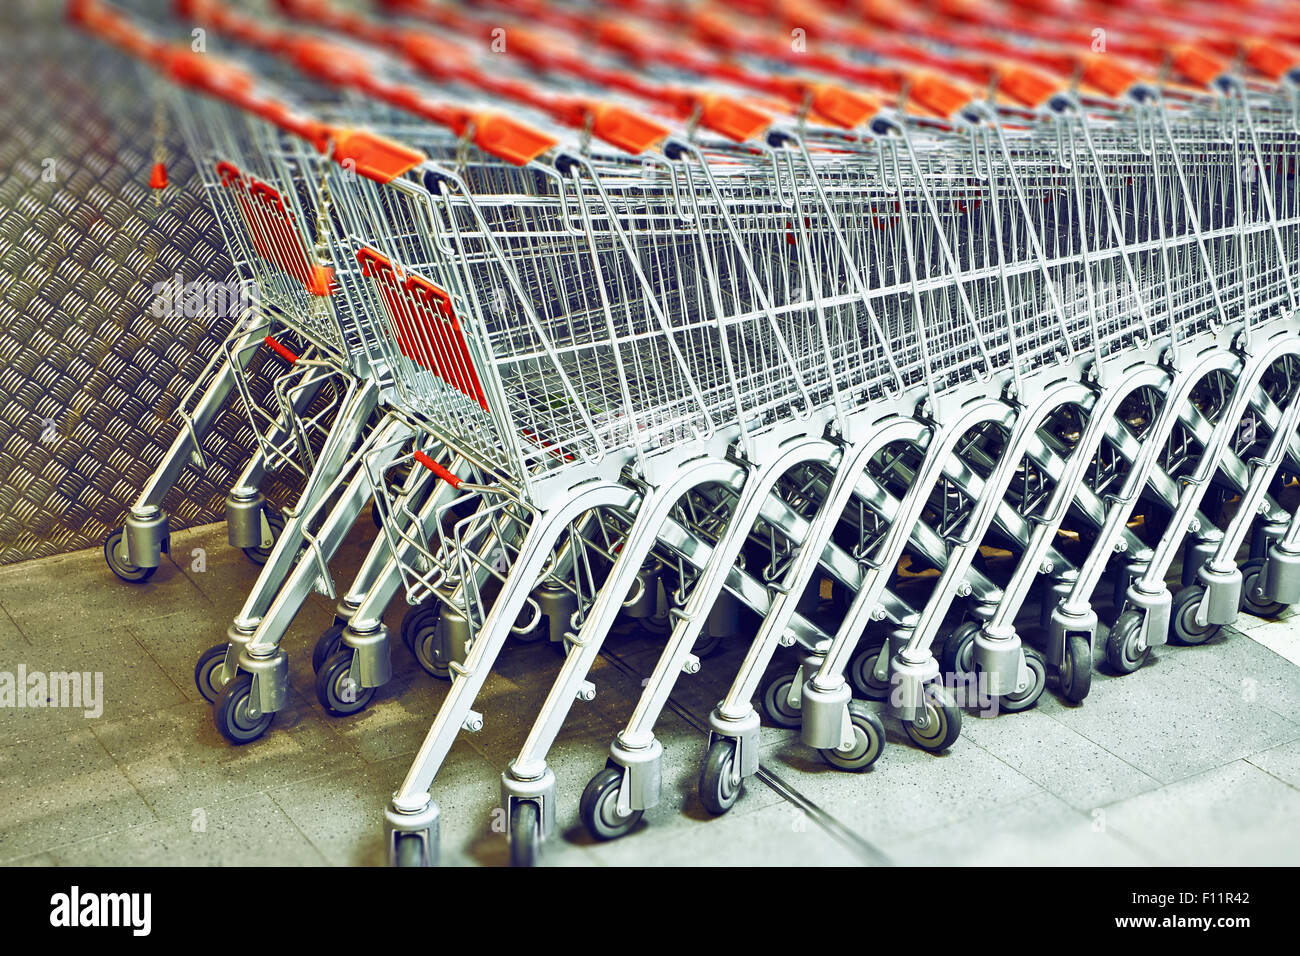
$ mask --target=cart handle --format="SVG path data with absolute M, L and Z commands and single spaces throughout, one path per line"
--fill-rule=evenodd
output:
M 263 342 L 274 352 L 292 365 L 297 363 L 300 357 L 273 337 L 267 334 Z
M 68 15 L 77 23 L 117 44 L 127 51 L 160 67 L 162 72 L 178 84 L 207 93 L 248 111 L 306 140 L 323 153 L 334 143 L 332 158 L 341 165 L 353 168 L 361 175 L 384 183 L 427 160 L 424 153 L 368 131 L 338 129 L 297 113 L 286 104 L 256 92 L 256 79 L 252 74 L 211 54 L 196 54 L 183 46 L 171 46 L 154 40 L 99 0 L 71 0 Z M 231 167 L 218 174 L 238 176 L 238 171 Z M 133 38 L 124 43 L 122 37 Z
M 416 450 L 413 454 L 413 459 L 438 477 L 446 482 L 454 489 L 459 489 L 463 483 L 462 479 L 422 451 Z
M 386 82 L 375 76 L 366 57 L 346 45 L 314 37 L 300 37 L 288 31 L 263 26 L 247 29 L 248 20 L 215 0 L 192 0 L 191 7 L 218 31 L 225 31 L 270 53 L 290 59 L 302 71 L 334 86 L 352 86 L 369 95 L 413 113 L 463 136 L 469 133 L 480 150 L 522 167 L 557 145 L 557 140 L 509 116 L 493 111 L 471 110 L 429 99 L 416 88 Z M 418 152 L 367 133 L 354 143 L 361 153 L 345 152 L 345 157 L 355 161 L 361 173 L 363 160 L 374 159 L 379 163 L 374 168 L 379 175 L 387 175 L 389 169 L 398 168 L 397 176 L 411 167 L 405 163 Z
M 582 63 L 553 49 L 526 30 L 516 29 L 512 31 L 512 42 L 521 56 L 533 62 L 564 70 L 594 81 L 630 91 L 635 95 L 670 105 L 680 119 L 693 119 L 701 126 L 737 142 L 760 138 L 771 126 L 769 115 L 739 99 L 707 92 L 650 84 L 636 77 Z M 392 12 L 399 12 L 462 33 L 469 33 L 479 26 L 478 22 L 451 7 L 422 0 L 392 0 L 383 4 Z M 440 68 L 436 50 L 449 44 L 431 37 L 425 40 L 405 39 L 402 43 L 408 56 L 419 55 L 421 68 L 435 72 Z M 619 145 L 594 127 L 595 122 L 603 120 L 607 131 L 626 140 L 629 134 L 622 126 L 632 121 L 603 105 L 587 113 L 593 124 L 593 133 Z M 645 36 L 636 34 L 619 41 L 613 33 L 605 37 L 602 29 L 595 38 L 625 52 L 633 59 L 644 59 Z M 477 83 L 484 76 L 463 65 L 459 71 L 446 74 Z M 632 145 L 640 145 L 652 135 L 647 128 L 645 133 L 631 138 Z M 665 129 L 662 137 L 654 138 L 653 145 L 660 143 L 670 132 Z M 618 116 L 618 124 L 611 123 L 605 115 Z M 555 10 L 555 17 L 567 16 Z
M 389 29 L 366 18 L 337 9 L 324 0 L 277 0 L 281 12 L 293 19 L 310 20 L 333 30 L 362 38 L 367 42 L 399 54 L 417 69 L 436 80 L 456 79 L 540 109 L 567 126 L 590 130 L 593 135 L 633 155 L 637 155 L 659 145 L 670 133 L 666 127 L 619 104 L 603 102 L 589 97 L 552 95 L 517 81 L 495 77 L 476 68 L 461 49 L 428 32 Z
M 138 59 L 148 61 L 154 59 L 161 51 L 163 44 L 139 29 L 126 17 L 97 0 L 68 0 L 66 12 L 69 21 L 98 36 Z

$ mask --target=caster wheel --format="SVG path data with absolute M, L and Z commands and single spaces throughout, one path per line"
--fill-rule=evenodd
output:
M 416 834 L 396 834 L 395 838 L 393 863 L 398 868 L 419 867 L 427 867 L 432 865 L 432 861 L 427 858 L 425 842 Z
M 419 630 L 429 625 L 431 621 L 435 622 L 440 613 L 440 606 L 436 603 L 427 603 L 410 607 L 403 615 L 400 627 L 401 640 L 406 647 L 413 650 L 413 635 Z
M 326 660 L 316 675 L 315 688 L 318 699 L 324 709 L 333 716 L 349 716 L 364 710 L 373 698 L 375 687 L 362 688 L 350 674 L 354 655 L 351 648 L 341 648 Z
M 1090 647 L 1087 638 L 1080 635 L 1074 635 L 1067 638 L 1064 655 L 1058 674 L 1060 692 L 1069 703 L 1076 704 L 1081 703 L 1087 696 L 1090 690 L 1092 672 Z
M 127 555 L 123 528 L 110 533 L 105 540 L 103 548 L 106 562 L 111 571 L 121 580 L 131 583 L 140 583 L 149 579 L 156 571 L 157 567 L 143 568 L 131 564 Z
M 724 639 L 723 635 L 701 635 L 697 639 L 691 651 L 697 658 L 704 659 L 713 656 L 721 649 Z
M 818 751 L 821 757 L 828 765 L 844 771 L 861 772 L 872 766 L 882 753 L 885 739 L 885 729 L 878 717 L 859 701 L 851 701 L 848 706 L 854 734 L 853 744 L 847 749 L 823 749 Z
M 538 856 L 540 840 L 540 806 L 533 800 L 516 800 L 512 805 L 509 822 L 509 833 L 510 865 L 514 867 L 531 867 L 536 865 Z
M 265 513 L 272 537 L 272 543 L 267 547 L 257 547 L 241 549 L 248 559 L 256 565 L 261 566 L 265 564 L 279 539 L 284 527 L 284 520 L 280 512 L 266 507 Z
M 860 648 L 852 659 L 849 666 L 849 677 L 854 688 L 858 695 L 867 700 L 884 701 L 888 699 L 890 687 L 887 674 L 884 679 L 876 677 L 875 670 L 884 646 L 882 642 Z
M 953 630 L 944 643 L 939 659 L 941 672 L 958 676 L 973 672 L 973 650 L 975 637 L 979 632 L 981 625 L 976 622 L 966 622 Z
M 794 678 L 788 671 L 778 671 L 766 680 L 761 689 L 761 706 L 764 715 L 771 724 L 778 727 L 795 728 L 801 726 L 802 718 L 800 707 L 790 704 L 788 697 Z
M 436 615 L 420 623 L 418 628 L 412 628 L 410 647 L 415 657 L 423 669 L 432 676 L 441 680 L 450 680 L 450 657 L 438 619 Z
M 194 678 L 196 686 L 203 698 L 210 704 L 215 702 L 224 685 L 221 669 L 226 657 L 229 645 L 224 643 L 212 646 L 200 656 L 194 670 Z
M 274 713 L 255 713 L 250 709 L 251 702 L 252 674 L 243 673 L 237 676 L 223 687 L 213 706 L 214 719 L 217 729 L 228 742 L 235 745 L 242 745 L 260 738 L 268 729 L 274 717 Z
M 1204 585 L 1197 584 L 1183 588 L 1174 596 L 1171 611 L 1171 636 L 1177 643 L 1190 646 L 1203 644 L 1215 637 L 1222 628 L 1218 625 L 1201 625 L 1195 619 L 1197 610 L 1205 594 Z
M 579 807 L 580 819 L 593 838 L 602 841 L 609 841 L 626 835 L 642 819 L 643 811 L 635 810 L 625 816 L 620 814 L 617 804 L 619 790 L 624 776 L 620 767 L 607 767 L 595 775 L 584 790 Z
M 928 690 L 925 696 L 925 712 L 920 721 L 902 721 L 902 728 L 911 741 L 921 749 L 934 753 L 939 753 L 949 748 L 957 739 L 960 733 L 962 717 L 960 709 L 938 690 Z
M 1040 652 L 1026 647 L 1023 651 L 1026 663 L 1031 675 L 1031 681 L 1025 689 L 1014 693 L 1002 696 L 999 701 L 1000 709 L 1006 712 L 1017 712 L 1029 709 L 1035 705 L 1045 689 L 1047 670 L 1046 663 Z
M 335 623 L 324 631 L 318 638 L 313 648 L 312 659 L 312 667 L 314 672 L 319 672 L 327 659 L 341 648 L 341 636 L 345 625 Z
M 1261 558 L 1248 561 L 1242 564 L 1240 568 L 1242 575 L 1242 599 L 1241 608 L 1248 613 L 1261 618 L 1276 618 L 1288 607 L 1285 603 L 1276 601 L 1267 601 L 1260 588 L 1265 561 Z
M 670 633 L 672 628 L 671 619 L 666 615 L 662 617 L 646 617 L 636 619 L 637 626 L 644 635 L 654 638 L 664 638 Z
M 1148 659 L 1151 647 L 1145 646 L 1139 649 L 1138 645 L 1142 621 L 1142 616 L 1140 612 L 1130 610 L 1123 612 L 1112 628 L 1108 637 L 1106 647 L 1106 658 L 1111 667 L 1121 674 L 1132 673 L 1141 667 Z
M 726 813 L 735 803 L 743 787 L 743 780 L 735 780 L 733 771 L 736 753 L 736 740 L 729 738 L 715 738 L 706 755 L 702 765 L 699 781 L 699 795 L 704 806 L 711 814 L 718 815 Z

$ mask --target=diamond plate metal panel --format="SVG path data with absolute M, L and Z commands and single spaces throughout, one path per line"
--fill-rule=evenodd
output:
M 124 57 L 62 25 L 60 0 L 21 0 L 0 5 L 0 564 L 96 545 L 116 526 L 179 429 L 173 415 L 182 395 L 229 330 L 228 318 L 155 317 L 152 310 L 158 285 L 179 274 L 182 282 L 226 279 L 230 272 L 221 237 L 179 140 L 168 137 L 170 187 L 160 208 L 147 184 L 153 146 L 153 95 Z M 188 468 L 165 504 L 175 529 L 221 518 L 224 493 L 245 462 L 253 441 L 246 419 L 233 407 L 225 413 L 204 445 L 209 467 L 204 474 Z M 266 490 L 271 500 L 284 500 L 294 490 L 272 481 Z

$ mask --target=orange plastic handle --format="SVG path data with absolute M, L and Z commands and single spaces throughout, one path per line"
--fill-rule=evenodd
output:
M 596 103 L 590 109 L 592 134 L 632 155 L 638 155 L 661 144 L 669 133 L 667 127 L 654 122 L 638 113 L 616 104 Z
M 935 115 L 944 118 L 951 118 L 971 103 L 973 97 L 966 89 L 933 73 L 913 73 L 909 75 L 910 88 L 910 99 Z
M 337 134 L 333 155 L 335 161 L 346 168 L 354 168 L 356 172 L 370 179 L 383 183 L 389 182 L 424 162 L 428 157 L 421 151 L 365 130 L 345 130 Z
M 699 124 L 737 142 L 744 142 L 761 136 L 771 125 L 770 116 L 733 97 L 717 94 L 705 94 L 695 98 L 700 111 Z
M 507 115 L 493 112 L 480 112 L 471 117 L 474 127 L 473 142 L 486 152 L 519 166 L 525 165 L 557 145 L 559 141 Z
M 1037 70 L 1013 64 L 1005 64 L 998 67 L 998 90 L 1005 94 L 1023 106 L 1034 108 L 1041 107 L 1055 96 L 1066 91 L 1061 85 Z
M 367 58 L 348 47 L 315 37 L 293 37 L 282 40 L 283 45 L 295 66 L 304 72 L 319 77 L 336 84 L 354 84 L 368 80 L 373 75 Z
M 1172 65 L 1179 74 L 1195 83 L 1208 87 L 1227 72 L 1226 64 L 1220 59 L 1192 45 L 1179 45 L 1170 50 Z
M 131 55 L 143 60 L 153 60 L 162 48 L 162 44 L 144 32 L 137 29 L 128 19 L 96 0 L 69 0 L 66 11 L 69 21 L 80 26 L 88 32 L 94 33 Z
M 1112 97 L 1120 97 L 1142 81 L 1142 77 L 1139 73 L 1126 67 L 1113 56 L 1092 53 L 1081 61 L 1080 80 Z
M 809 85 L 808 89 L 811 94 L 811 108 L 820 117 L 845 129 L 853 129 L 864 125 L 881 111 L 881 104 L 873 98 L 834 84 L 817 83 Z
M 1253 68 L 1262 74 L 1276 80 L 1288 75 L 1300 67 L 1300 52 L 1282 45 L 1262 40 L 1253 40 L 1245 42 L 1246 61 Z
M 455 489 L 459 489 L 463 483 L 463 480 L 423 452 L 417 450 L 413 454 L 413 459 L 438 477 L 445 481 Z

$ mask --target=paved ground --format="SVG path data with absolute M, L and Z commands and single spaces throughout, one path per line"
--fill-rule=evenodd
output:
M 891 725 L 888 751 L 870 772 L 852 776 L 828 769 L 788 731 L 764 729 L 762 762 L 772 782 L 752 781 L 731 814 L 714 819 L 702 809 L 693 786 L 703 749 L 702 720 L 733 674 L 743 649 L 735 645 L 680 682 L 673 708 L 658 725 L 665 750 L 664 800 L 632 835 L 612 844 L 594 844 L 576 821 L 577 802 L 655 659 L 655 648 L 640 636 L 614 639 L 593 675 L 596 700 L 577 704 L 551 759 L 560 785 L 559 837 L 548 844 L 546 862 L 563 865 L 795 863 L 1058 864 L 1156 864 L 1293 863 L 1300 849 L 1300 624 L 1245 618 L 1207 647 L 1160 647 L 1148 667 L 1123 679 L 1098 673 L 1086 704 L 1071 708 L 1049 691 L 1032 712 L 966 720 L 961 740 L 943 757 L 914 750 Z M 190 676 L 198 653 L 221 638 L 257 571 L 225 542 L 224 526 L 174 534 L 173 556 L 148 584 L 132 586 L 113 579 L 95 550 L 0 568 L 0 671 L 90 671 L 104 674 L 103 715 L 90 719 L 77 710 L 0 707 L 0 864 L 378 864 L 384 859 L 380 810 L 403 775 L 446 690 L 395 646 L 395 679 L 362 716 L 335 720 L 322 712 L 311 688 L 310 645 L 332 617 L 332 603 L 314 595 L 286 639 L 294 685 L 290 707 L 261 742 L 235 749 L 220 739 Z M 499 774 L 519 745 L 560 661 L 546 646 L 520 646 L 505 654 L 481 698 L 484 731 L 462 737 L 434 787 L 443 814 L 442 859 L 455 864 L 501 864 L 507 849 L 499 824 Z M 364 518 L 337 563 L 344 579 L 360 560 L 370 522 Z M 395 628 L 405 607 L 398 599 L 387 618 Z

